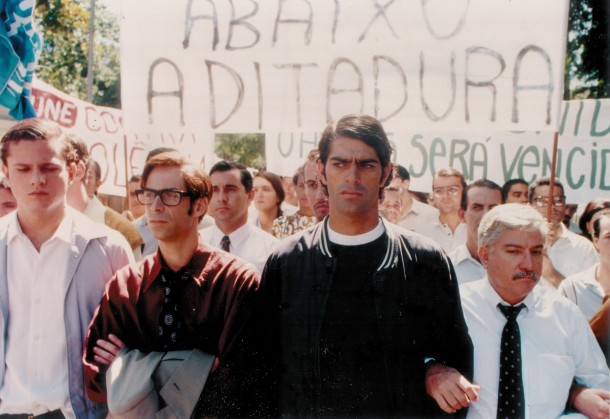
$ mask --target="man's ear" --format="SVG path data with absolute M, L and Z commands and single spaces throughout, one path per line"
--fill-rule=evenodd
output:
M 392 172 L 394 166 L 391 163 L 387 165 L 383 170 L 380 186 L 380 187 L 384 188 L 388 179 L 388 178 Z
M 248 192 L 247 193 L 247 198 L 249 203 L 252 202 L 252 201 L 254 197 L 254 190 L 252 189 Z
M 460 207 L 458 211 L 458 214 L 460 221 L 465 223 L 465 211 L 464 209 Z
M 86 175 L 87 169 L 85 164 L 81 161 L 75 163 L 74 182 L 80 181 L 84 181 Z
M 489 250 L 487 247 L 483 246 L 479 246 L 477 251 L 480 261 L 483 266 L 483 267 L 487 268 L 487 267 L 489 263 Z
M 317 171 L 319 179 L 320 182 L 325 186 L 327 186 L 327 183 L 325 173 L 325 168 L 320 159 L 318 159 L 316 163 L 317 167 Z
M 78 179 L 75 177 L 77 176 L 78 168 L 78 163 L 70 162 L 72 163 L 68 163 L 66 169 L 67 167 L 68 178 L 69 182 L 72 182 Z
M 5 179 L 4 180 L 4 184 L 5 182 L 6 186 L 10 187 L 10 181 L 8 171 L 8 169 L 6 165 L 2 164 L 2 171 Z
M 209 204 L 209 198 L 205 197 L 201 197 L 196 200 L 193 204 L 192 211 L 192 215 L 193 215 L 197 218 L 202 215 L 206 214 Z

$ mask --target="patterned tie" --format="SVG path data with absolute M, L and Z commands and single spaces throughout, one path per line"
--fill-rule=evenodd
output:
M 508 418 L 512 419 L 525 417 L 525 405 L 522 374 L 521 357 L 520 334 L 519 326 L 516 320 L 519 313 L 525 306 L 523 303 L 517 306 L 508 306 L 497 304 L 500 310 L 507 319 L 507 321 L 502 332 L 500 358 L 500 373 L 498 393 L 498 397 L 497 418 Z
M 228 252 L 230 252 L 230 240 L 228 236 L 226 235 L 222 237 L 220 245 L 222 250 Z
M 182 320 L 179 308 L 179 302 L 183 287 L 190 278 L 189 273 L 174 273 L 164 268 L 160 274 L 160 280 L 164 287 L 165 298 L 164 298 L 159 320 L 158 332 L 159 338 L 164 350 L 173 350 L 180 349 L 181 341 Z

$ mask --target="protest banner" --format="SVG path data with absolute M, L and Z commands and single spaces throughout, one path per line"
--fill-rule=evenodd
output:
M 423 131 L 404 132 L 399 135 L 387 131 L 395 150 L 393 161 L 408 167 L 412 176 L 412 190 L 430 191 L 432 174 L 440 168 L 450 166 L 462 171 L 469 181 L 481 178 L 488 178 L 500 184 L 509 179 L 518 177 L 530 182 L 541 176 L 550 175 L 552 134 L 545 131 L 499 131 L 495 132 Z M 559 124 L 559 142 L 557 174 L 563 183 L 569 202 L 581 203 L 598 196 L 607 196 L 610 192 L 610 99 L 562 102 Z M 101 163 L 103 176 L 102 193 L 124 196 L 125 164 L 123 146 L 122 116 L 120 110 L 94 106 L 63 93 L 36 79 L 33 91 L 35 107 L 39 115 L 56 121 L 69 130 L 73 130 L 87 142 L 95 159 Z M 276 146 L 281 157 L 305 153 L 317 145 L 317 134 L 308 138 L 302 137 L 278 144 L 267 142 L 268 147 Z M 150 148 L 145 142 L 131 144 L 127 151 L 129 175 L 141 172 L 145 155 Z M 299 164 L 297 159 L 293 167 Z
M 557 128 L 563 78 L 563 61 L 568 4 L 566 0 L 513 1 L 485 0 L 397 0 L 382 2 L 375 0 L 265 0 L 179 0 L 172 2 L 157 0 L 134 0 L 122 3 L 122 98 L 128 143 L 173 146 L 187 153 L 193 160 L 203 162 L 212 155 L 215 133 L 265 133 L 268 170 L 290 175 L 314 144 L 325 124 L 347 113 L 369 113 L 380 119 L 396 141 L 410 143 L 409 132 L 448 132 L 489 133 L 519 131 L 553 132 Z
M 395 148 L 394 161 L 407 167 L 412 175 L 411 188 L 415 190 L 431 191 L 432 174 L 441 168 L 451 166 L 463 173 L 468 181 L 487 178 L 501 185 L 511 178 L 524 178 L 528 183 L 542 176 L 550 176 L 551 169 L 553 133 L 542 131 L 453 132 L 422 132 L 412 132 L 398 137 L 390 133 L 391 140 Z M 560 122 L 556 174 L 562 182 L 569 202 L 574 203 L 586 202 L 594 197 L 610 194 L 610 99 L 599 100 L 563 101 Z
M 35 78 L 33 85 L 32 94 L 32 102 L 37 115 L 39 117 L 55 121 L 68 131 L 72 132 L 81 137 L 87 144 L 92 157 L 100 164 L 102 173 L 102 184 L 99 189 L 99 193 L 121 196 L 126 196 L 125 153 L 124 135 L 122 124 L 122 110 L 97 106 L 68 95 Z M 137 149 L 132 149 L 128 155 L 133 155 L 137 153 Z

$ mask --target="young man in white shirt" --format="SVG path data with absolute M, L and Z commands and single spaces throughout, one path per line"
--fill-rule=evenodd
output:
M 543 218 L 531 207 L 520 204 L 505 204 L 494 208 L 482 218 L 479 229 L 479 258 L 487 270 L 486 278 L 464 284 L 460 288 L 462 306 L 474 348 L 474 383 L 480 386 L 477 400 L 470 405 L 468 418 L 511 417 L 542 418 L 556 418 L 563 414 L 568 404 L 589 417 L 607 418 L 610 414 L 610 391 L 610 374 L 603 355 L 586 320 L 577 307 L 550 288 L 537 286 L 542 272 L 545 237 L 548 228 Z
M 401 197 L 402 213 L 398 225 L 413 231 L 418 231 L 424 225 L 438 219 L 439 213 L 437 209 L 431 205 L 425 204 L 413 198 L 409 191 L 410 185 L 410 173 L 404 166 L 396 165 L 393 171 L 393 177 L 388 188 L 398 188 L 401 192 Z
M 119 268 L 134 261 L 126 240 L 119 233 L 93 221 L 67 206 L 66 193 L 68 186 L 74 179 L 76 169 L 74 151 L 62 129 L 55 122 L 39 119 L 27 119 L 13 126 L 2 138 L 1 153 L 4 173 L 18 204 L 17 211 L 2 219 L 0 227 L 0 405 L 0 415 L 45 415 L 49 418 L 71 417 L 84 418 L 105 417 L 106 406 L 92 402 L 85 395 L 81 355 L 88 324 L 101 297 L 106 283 Z
M 215 225 L 200 230 L 201 237 L 206 243 L 229 252 L 253 264 L 259 272 L 262 272 L 267 258 L 278 242 L 277 238 L 248 222 L 248 209 L 253 197 L 252 185 L 253 183 L 252 176 L 245 166 L 236 162 L 220 161 L 211 168 L 210 175 L 213 187 L 213 193 L 210 202 L 210 212 L 214 217 Z
M 546 177 L 539 179 L 530 185 L 529 200 L 530 204 L 546 219 L 549 205 L 552 205 L 551 217 L 548 221 L 549 232 L 546 237 L 545 246 L 545 263 L 543 267 L 543 277 L 557 288 L 562 280 L 567 276 L 581 272 L 595 265 L 599 260 L 598 254 L 593 245 L 589 240 L 568 230 L 563 223 L 566 205 L 566 198 L 562 183 L 556 178 L 553 193 L 553 197 L 549 203 L 550 178 Z
M 485 276 L 485 268 L 481 265 L 478 254 L 478 227 L 483 216 L 493 208 L 502 203 L 501 187 L 495 183 L 486 179 L 480 179 L 467 186 L 465 194 L 465 198 L 462 203 L 461 214 L 467 228 L 467 236 L 466 243 L 460 246 L 450 253 L 448 253 L 456 272 L 457 279 L 460 284 L 479 279 Z
M 466 185 L 464 177 L 460 172 L 452 168 L 440 169 L 434 176 L 432 187 L 434 204 L 439 212 L 439 217 L 424 224 L 416 231 L 434 240 L 448 253 L 455 249 L 466 242 L 466 225 L 463 223 L 459 214 Z

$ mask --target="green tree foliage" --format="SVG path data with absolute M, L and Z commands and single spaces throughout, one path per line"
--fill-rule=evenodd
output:
M 595 98 L 610 97 L 610 2 L 606 0 L 571 0 L 569 20 L 569 29 L 566 59 L 566 98 L 570 99 L 585 98 Z
M 264 167 L 265 163 L 265 139 L 264 134 L 258 134 L 217 134 L 215 141 L 215 152 L 218 157 L 225 160 L 235 161 L 243 164 L 251 168 L 255 168 L 260 169 Z
M 87 64 L 89 37 L 90 0 L 38 0 L 35 11 L 35 16 L 38 28 L 44 41 L 44 45 L 36 71 L 38 78 L 64 92 L 84 100 L 87 98 Z M 98 1 L 95 10 L 95 34 L 93 100 L 93 104 L 120 108 L 120 99 L 119 34 L 118 19 Z

